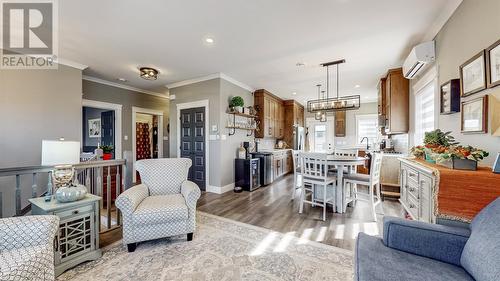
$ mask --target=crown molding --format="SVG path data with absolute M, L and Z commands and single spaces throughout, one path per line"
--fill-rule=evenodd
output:
M 223 73 L 216 73 L 208 75 L 191 79 L 189 79 L 165 85 L 166 87 L 170 89 L 188 85 L 201 82 L 219 78 L 227 81 L 248 91 L 253 92 L 255 89 Z
M 446 3 L 434 21 L 431 26 L 425 34 L 422 41 L 423 42 L 434 40 L 434 39 L 454 13 L 463 1 L 464 0 L 454 0 Z
M 98 78 L 85 75 L 83 75 L 82 78 L 84 80 L 115 87 L 124 89 L 137 92 L 146 94 L 151 95 L 162 98 L 169 99 L 169 95 L 167 94 L 163 94 L 142 89 L 130 86 L 124 85 L 118 83 L 105 80 Z
M 54 61 L 54 62 L 58 64 L 67 66 L 75 68 L 83 71 L 84 70 L 89 67 L 86 65 L 82 64 L 69 60 L 62 58 L 58 58 L 58 59 Z

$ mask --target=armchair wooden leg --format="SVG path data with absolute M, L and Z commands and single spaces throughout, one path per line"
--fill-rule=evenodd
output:
M 127 244 L 127 248 L 129 253 L 132 252 L 134 252 L 136 250 L 137 244 L 138 243 L 130 243 L 132 244 Z
M 193 233 L 188 233 L 187 236 L 187 241 L 192 241 L 193 239 Z

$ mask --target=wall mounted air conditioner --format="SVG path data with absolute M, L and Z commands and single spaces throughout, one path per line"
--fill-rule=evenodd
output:
M 403 67 L 403 73 L 405 78 L 410 79 L 414 78 L 424 70 L 426 65 L 434 61 L 435 59 L 435 42 L 433 41 L 422 43 L 414 47 L 404 62 Z

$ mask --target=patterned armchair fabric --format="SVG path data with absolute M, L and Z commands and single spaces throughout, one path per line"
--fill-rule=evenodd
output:
M 56 216 L 28 216 L 24 217 L 7 218 L 0 220 L 0 280 L 23 280 L 54 280 L 54 239 L 59 226 L 59 218 Z
M 191 160 L 183 158 L 166 158 L 164 159 L 148 159 L 137 161 L 136 167 L 140 174 L 142 183 L 131 188 L 122 193 L 116 200 L 116 205 L 123 214 L 123 243 L 128 244 L 177 235 L 193 233 L 196 225 L 196 203 L 201 193 L 199 187 L 194 183 L 187 180 L 188 171 L 191 166 Z

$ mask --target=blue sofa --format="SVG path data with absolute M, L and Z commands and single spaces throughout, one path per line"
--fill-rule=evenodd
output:
M 355 280 L 360 281 L 399 281 L 403 280 L 408 281 L 437 281 L 442 280 L 459 281 L 466 280 L 489 281 L 500 281 L 500 196 L 481 211 L 473 220 L 468 229 L 464 228 L 418 222 L 391 217 L 384 217 L 384 227 L 383 238 L 375 237 L 360 233 L 356 241 L 355 258 Z

